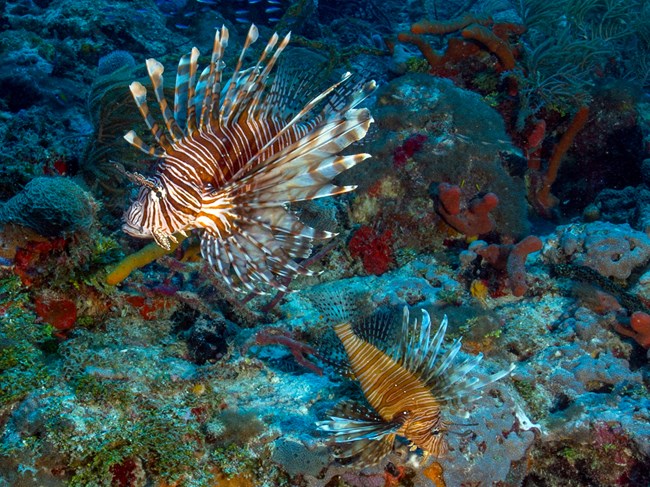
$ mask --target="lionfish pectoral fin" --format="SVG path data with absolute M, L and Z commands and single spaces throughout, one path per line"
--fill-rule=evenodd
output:
M 363 405 L 355 402 L 350 401 L 339 404 L 329 412 L 330 419 L 317 422 L 317 426 L 320 430 L 332 433 L 333 439 L 336 443 L 354 442 L 360 440 L 375 440 L 397 432 L 403 423 L 399 421 L 386 421 L 374 411 Z
M 337 444 L 334 452 L 334 456 L 343 463 L 352 464 L 359 468 L 376 465 L 392 450 L 395 440 L 396 435 L 392 433 L 375 440 L 358 440 L 353 442 L 342 444 Z
M 311 239 L 307 236 L 312 229 L 298 225 L 293 233 L 281 226 L 277 226 L 271 222 L 265 223 L 241 217 L 237 222 L 237 229 L 228 235 L 218 236 L 204 231 L 201 240 L 201 254 L 207 260 L 214 271 L 221 275 L 231 287 L 266 295 L 260 284 L 285 292 L 289 291 L 287 285 L 295 275 L 311 275 L 312 272 L 293 260 L 297 258 L 304 259 L 311 253 Z M 288 218 L 292 215 L 281 209 Z
M 365 406 L 355 402 L 349 401 L 337 405 L 330 413 L 330 419 L 316 423 L 319 430 L 332 433 L 334 444 L 334 454 L 336 458 L 342 460 L 346 463 L 352 463 L 360 467 L 365 466 L 375 465 L 392 450 L 396 434 L 402 423 L 398 421 L 385 421 L 377 413 Z
M 171 242 L 177 242 L 176 238 L 171 234 L 167 233 L 160 229 L 155 229 L 152 233 L 155 242 L 162 248 L 166 250 L 171 250 Z

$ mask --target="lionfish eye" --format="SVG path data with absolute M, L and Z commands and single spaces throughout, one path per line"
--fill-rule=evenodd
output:
M 441 433 L 440 429 L 438 428 L 432 428 L 430 432 L 432 435 L 437 436 Z
M 154 186 L 153 191 L 157 199 L 157 200 L 161 200 L 163 197 L 164 196 L 162 190 L 159 186 Z

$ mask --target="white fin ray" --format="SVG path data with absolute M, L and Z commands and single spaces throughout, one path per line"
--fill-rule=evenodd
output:
M 163 79 L 164 66 L 155 59 L 151 58 L 146 60 L 147 69 L 154 91 L 160 109 L 169 135 L 174 143 L 178 143 L 184 136 L 184 132 L 180 128 L 174 118 L 171 110 L 164 94 L 164 77 Z
M 470 402 L 480 398 L 480 389 L 508 375 L 515 368 L 512 364 L 509 368 L 483 379 L 475 377 L 468 377 L 482 361 L 483 355 L 479 353 L 459 362 L 458 357 L 462 346 L 461 338 L 456 339 L 441 355 L 442 344 L 449 323 L 445 314 L 434 336 L 430 338 L 431 330 L 431 322 L 430 317 L 426 310 L 422 310 L 422 319 L 420 324 L 417 319 L 411 319 L 408 308 L 404 307 L 402 322 L 402 329 L 399 343 L 393 350 L 391 356 L 409 371 L 417 375 L 430 389 L 432 393 L 442 404 L 451 403 Z

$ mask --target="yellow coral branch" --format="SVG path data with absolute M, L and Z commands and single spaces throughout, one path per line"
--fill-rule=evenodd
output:
M 175 251 L 178 246 L 185 238 L 179 235 L 175 235 L 177 240 L 176 244 L 172 242 L 170 250 L 166 250 L 153 242 L 144 247 L 140 250 L 126 257 L 110 271 L 106 277 L 106 283 L 115 286 L 124 280 L 135 270 L 144 266 L 165 255 Z

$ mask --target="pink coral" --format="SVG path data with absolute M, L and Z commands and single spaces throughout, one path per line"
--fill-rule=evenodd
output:
M 493 267 L 498 270 L 505 270 L 508 277 L 508 285 L 513 295 L 519 297 L 524 295 L 527 290 L 525 263 L 528 255 L 533 252 L 538 251 L 542 248 L 542 241 L 537 237 L 532 235 L 525 238 L 516 244 L 502 244 L 500 245 L 494 244 L 478 248 L 474 251 Z
M 434 195 L 435 210 L 447 224 L 455 230 L 469 238 L 488 233 L 494 229 L 494 222 L 489 213 L 497 206 L 499 199 L 494 193 L 490 193 L 472 198 L 464 208 L 461 206 L 461 199 L 462 191 L 459 186 L 446 183 L 439 183 Z

